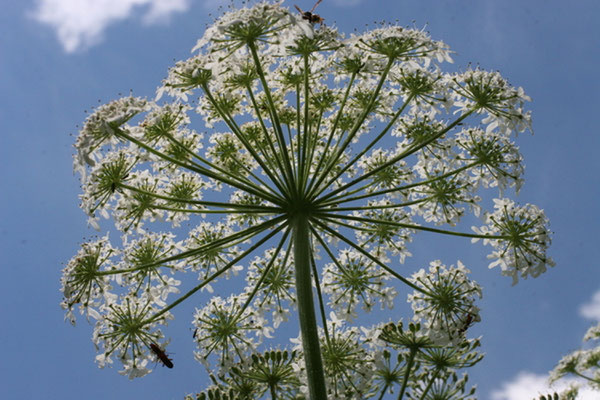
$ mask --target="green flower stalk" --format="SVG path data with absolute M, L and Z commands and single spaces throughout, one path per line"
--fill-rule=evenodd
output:
M 278 4 L 260 3 L 226 13 L 204 32 L 188 60 L 177 62 L 160 86 L 155 100 L 126 97 L 96 108 L 77 137 L 74 165 L 82 180 L 81 206 L 93 227 L 100 229 L 100 217 L 113 220 L 123 239 L 121 250 L 111 244 L 107 236 L 85 244 L 62 272 L 63 309 L 74 323 L 76 310 L 97 321 L 94 336 L 100 367 L 119 359 L 127 376 L 136 377 L 149 373 L 148 362 L 154 359 L 150 344 L 165 350 L 164 326 L 178 305 L 193 298 L 199 306 L 193 318 L 196 358 L 213 371 L 214 384 L 197 398 L 345 398 L 382 397 L 396 389 L 401 398 L 472 398 L 464 377 L 459 379 L 454 370 L 472 365 L 481 358 L 471 353 L 475 345 L 465 337 L 470 325 L 480 319 L 474 301 L 481 291 L 459 260 L 456 269 L 435 261 L 428 272 L 402 265 L 411 254 L 408 247 L 415 232 L 459 236 L 493 246 L 491 267 L 497 266 L 515 281 L 542 273 L 553 262 L 545 253 L 550 241 L 544 212 L 533 205 L 520 206 L 508 199 L 496 199 L 494 212 L 483 212 L 484 225 L 465 233 L 454 228 L 466 213 L 481 214 L 481 189 L 518 189 L 522 183 L 521 157 L 511 135 L 531 127 L 524 90 L 510 86 L 498 73 L 469 69 L 459 73 L 444 73 L 440 65 L 451 60 L 449 48 L 421 31 L 390 25 L 345 37 L 331 26 L 312 23 Z M 393 307 L 398 290 L 392 283 L 396 280 L 406 285 L 419 323 L 407 331 L 401 326 L 352 327 L 360 308 Z M 296 314 L 301 330 L 294 351 L 262 350 L 277 328 Z M 223 280 L 246 274 L 245 288 L 223 296 Z M 195 128 L 198 117 L 202 118 L 205 127 Z M 210 297 L 217 288 L 221 296 Z

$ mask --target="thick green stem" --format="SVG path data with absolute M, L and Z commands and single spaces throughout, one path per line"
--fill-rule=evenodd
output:
M 294 258 L 296 289 L 299 319 L 310 398 L 312 400 L 319 400 L 327 398 L 321 354 L 312 292 L 311 270 L 310 259 L 311 255 L 308 217 L 301 213 L 294 217 L 293 223 Z

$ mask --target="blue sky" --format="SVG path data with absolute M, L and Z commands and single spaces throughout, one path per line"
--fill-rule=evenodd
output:
M 150 376 L 132 382 L 117 374 L 117 368 L 101 370 L 95 366 L 90 326 L 82 322 L 75 329 L 63 321 L 59 278 L 63 265 L 77 250 L 84 238 L 94 234 L 78 206 L 79 183 L 72 171 L 73 138 L 86 116 L 85 110 L 133 90 L 134 95 L 151 97 L 171 64 L 186 57 L 216 10 L 219 0 L 188 0 L 86 1 L 80 0 L 2 1 L 0 48 L 0 249 L 1 260 L 0 301 L 1 332 L 0 398 L 87 399 L 124 398 L 175 399 L 205 387 L 207 380 L 203 367 L 193 360 L 190 322 L 194 304 L 176 312 L 176 320 L 169 325 L 175 369 L 157 368 Z M 523 86 L 532 99 L 534 135 L 522 134 L 517 138 L 526 163 L 526 182 L 517 200 L 537 204 L 547 212 L 554 235 L 550 253 L 557 265 L 543 276 L 510 287 L 510 280 L 487 268 L 486 247 L 443 238 L 415 243 L 413 261 L 425 265 L 434 258 L 453 265 L 459 257 L 473 272 L 473 278 L 483 285 L 482 320 L 471 333 L 483 336 L 484 361 L 470 371 L 470 381 L 478 384 L 479 399 L 529 399 L 527 390 L 534 390 L 562 355 L 579 347 L 585 330 L 600 317 L 600 271 L 599 209 L 600 187 L 600 134 L 596 120 L 600 107 L 600 23 L 600 4 L 595 0 L 565 2 L 556 0 L 324 0 L 317 11 L 330 24 L 336 24 L 344 33 L 381 19 L 398 20 L 401 25 L 426 26 L 434 39 L 446 41 L 455 52 L 453 68 L 465 67 L 470 63 L 501 72 L 513 85 Z M 308 10 L 313 4 L 297 2 L 300 7 Z M 95 9 L 84 8 L 94 2 Z

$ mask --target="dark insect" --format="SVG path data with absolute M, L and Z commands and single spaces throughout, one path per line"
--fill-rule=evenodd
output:
M 111 186 L 111 193 L 114 193 L 117 188 L 117 184 L 116 182 L 112 182 L 110 188 Z M 127 173 L 123 176 L 122 176 L 121 180 L 125 180 L 129 175 L 129 173 Z
M 465 334 L 465 333 L 470 326 L 475 322 L 475 317 L 473 314 L 469 313 L 467 313 L 467 315 L 465 319 L 463 327 L 459 330 L 459 332 L 461 335 Z
M 322 24 L 324 20 L 323 18 L 316 14 L 312 13 L 322 0 L 318 0 L 311 10 L 309 11 L 304 11 L 301 9 L 296 5 L 295 6 L 296 9 L 302 14 L 302 18 L 309 21 L 309 22 L 313 24 L 317 23 Z
M 151 342 L 150 347 L 151 351 L 155 354 L 162 363 L 165 366 L 169 368 L 173 368 L 173 364 L 171 360 L 159 346 Z
M 198 328 L 196 328 L 193 333 L 193 338 L 195 339 L 197 335 L 197 332 Z

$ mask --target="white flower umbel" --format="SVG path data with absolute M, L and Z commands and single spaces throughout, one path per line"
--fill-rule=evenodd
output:
M 523 108 L 528 99 L 522 89 L 510 86 L 498 73 L 471 69 L 459 74 L 444 73 L 443 66 L 452 53 L 444 43 L 432 40 L 425 31 L 384 24 L 372 30 L 345 36 L 309 12 L 290 11 L 277 3 L 260 3 L 228 11 L 203 33 L 191 58 L 174 63 L 152 101 L 129 96 L 97 108 L 87 120 L 76 142 L 75 169 L 82 174 L 81 206 L 96 229 L 105 229 L 102 219 L 111 219 L 124 243 L 113 248 L 106 239 L 86 243 L 63 271 L 63 305 L 70 321 L 75 307 L 99 321 L 95 340 L 103 346 L 99 359 L 103 366 L 118 356 L 128 377 L 146 374 L 150 352 L 165 349 L 158 326 L 184 301 L 196 301 L 199 309 L 194 320 L 199 361 L 217 358 L 228 386 L 211 387 L 232 398 L 244 398 L 236 385 L 250 381 L 242 372 L 262 349 L 261 339 L 298 315 L 302 351 L 292 364 L 298 385 L 292 392 L 314 400 L 327 398 L 330 367 L 324 368 L 321 348 L 335 338 L 354 344 L 358 327 L 332 325 L 354 320 L 360 307 L 369 312 L 376 305 L 392 308 L 399 281 L 416 291 L 412 298 L 424 328 L 436 340 L 456 344 L 478 315 L 473 300 L 479 290 L 462 266 L 447 268 L 438 262 L 429 276 L 423 272 L 408 280 L 413 270 L 404 264 L 414 233 L 450 235 L 479 240 L 494 246 L 493 263 L 513 278 L 539 275 L 552 261 L 545 255 L 549 242 L 546 218 L 536 206 L 516 207 L 509 199 L 497 203 L 495 212 L 485 214 L 486 225 L 471 232 L 456 231 L 461 217 L 480 214 L 480 189 L 519 188 L 522 183 L 522 160 L 510 133 L 530 127 L 530 114 Z M 370 396 L 374 377 L 342 375 L 347 362 L 341 362 L 332 394 L 344 398 Z M 378 388 L 379 397 L 401 384 L 401 393 L 410 394 L 410 379 L 389 380 Z M 372 350 L 385 360 L 380 345 Z M 431 382 L 448 379 L 431 375 Z M 221 297 L 208 299 L 217 289 Z M 224 286 L 223 277 L 235 280 Z
M 342 321 L 332 321 L 329 338 L 323 338 L 322 343 L 324 368 L 328 377 L 329 393 L 328 399 L 361 399 L 369 392 L 369 386 L 373 370 L 372 360 L 361 342 L 358 328 L 354 327 L 349 328 L 342 325 Z
M 327 264 L 324 269 L 322 282 L 323 290 L 329 297 L 329 305 L 341 319 L 352 321 L 357 315 L 357 308 L 360 304 L 365 311 L 369 311 L 378 303 L 382 309 L 386 306 L 392 309 L 397 290 L 385 283 L 392 277 L 374 263 L 356 251 L 350 250 L 344 250 L 334 259 L 334 263 Z
M 205 308 L 196 311 L 193 322 L 196 329 L 195 336 L 199 350 L 196 354 L 196 358 L 204 364 L 208 364 L 210 355 L 218 357 L 218 364 L 221 371 L 226 371 L 237 361 L 247 359 L 258 342 L 253 336 L 260 339 L 264 336 L 269 336 L 269 329 L 262 324 L 261 318 L 249 307 L 244 308 L 242 299 L 234 295 L 225 300 L 218 297 L 213 297 Z
M 469 271 L 459 260 L 456 267 L 452 266 L 448 268 L 438 260 L 431 262 L 428 272 L 423 269 L 413 274 L 411 281 L 422 290 L 416 291 L 408 296 L 408 300 L 411 304 L 414 312 L 414 319 L 423 323 L 428 332 L 429 336 L 434 343 L 444 345 L 451 343 L 457 344 L 463 341 L 467 330 L 471 324 L 480 320 L 479 308 L 474 305 L 476 297 L 481 297 L 481 289 L 478 284 L 467 277 Z
M 125 97 L 106 104 L 99 107 L 87 118 L 83 127 L 80 132 L 75 145 L 77 153 L 74 159 L 74 170 L 81 173 L 82 181 L 85 181 L 86 173 L 86 165 L 93 166 L 102 156 L 100 149 L 108 144 L 115 146 L 119 143 L 119 137 L 116 135 L 115 128 L 127 129 L 126 123 L 135 116 L 140 113 L 149 110 L 150 104 L 146 99 L 130 97 Z
M 498 237 L 498 239 L 483 239 L 484 244 L 490 244 L 495 250 L 487 257 L 496 260 L 489 264 L 489 269 L 499 265 L 503 275 L 512 277 L 513 284 L 517 283 L 519 277 L 525 279 L 529 276 L 536 277 L 546 271 L 546 266 L 553 266 L 555 262 L 545 254 L 551 242 L 547 218 L 541 209 L 534 205 L 528 204 L 524 206 L 519 206 L 509 199 L 494 199 L 495 212 L 491 213 L 486 213 L 485 218 L 486 226 L 471 228 L 478 234 Z M 477 241 L 481 238 L 473 238 L 472 243 Z
M 118 255 L 118 250 L 112 247 L 107 235 L 97 240 L 83 244 L 81 248 L 62 271 L 61 288 L 64 298 L 60 306 L 67 310 L 66 319 L 75 325 L 75 317 L 72 310 L 75 305 L 79 305 L 80 313 L 99 319 L 97 308 L 105 303 L 115 302 L 116 296 L 111 290 L 110 275 L 105 273 L 116 268 L 110 259 Z
M 164 348 L 160 343 L 163 335 L 158 326 L 160 324 L 165 325 L 172 316 L 168 313 L 157 316 L 158 309 L 144 296 L 138 297 L 129 295 L 101 308 L 101 315 L 94 328 L 93 341 L 100 353 L 96 358 L 99 367 L 103 367 L 107 364 L 112 364 L 114 355 L 122 362 L 124 368 L 121 374 L 128 375 L 130 379 L 144 375 L 152 371 L 146 367 L 148 360 L 154 360 L 155 354 L 150 350 L 152 345 Z
M 460 149 L 460 159 L 473 166 L 470 170 L 472 181 L 477 185 L 481 185 L 486 188 L 493 187 L 505 188 L 514 186 L 518 192 L 523 182 L 522 176 L 524 171 L 522 159 L 517 147 L 511 142 L 508 136 L 498 133 L 494 130 L 486 132 L 476 128 L 469 128 L 459 132 L 456 137 L 456 141 Z
M 164 302 L 170 293 L 179 293 L 178 287 L 181 282 L 161 272 L 170 270 L 171 274 L 176 271 L 176 266 L 163 262 L 164 259 L 172 256 L 180 251 L 180 245 L 174 242 L 175 235 L 168 233 L 152 233 L 131 241 L 124 247 L 121 265 L 124 271 L 128 270 L 128 273 L 115 275 L 115 280 L 121 285 L 134 288 L 136 294 L 145 296 L 148 300 L 162 307 L 166 306 Z

